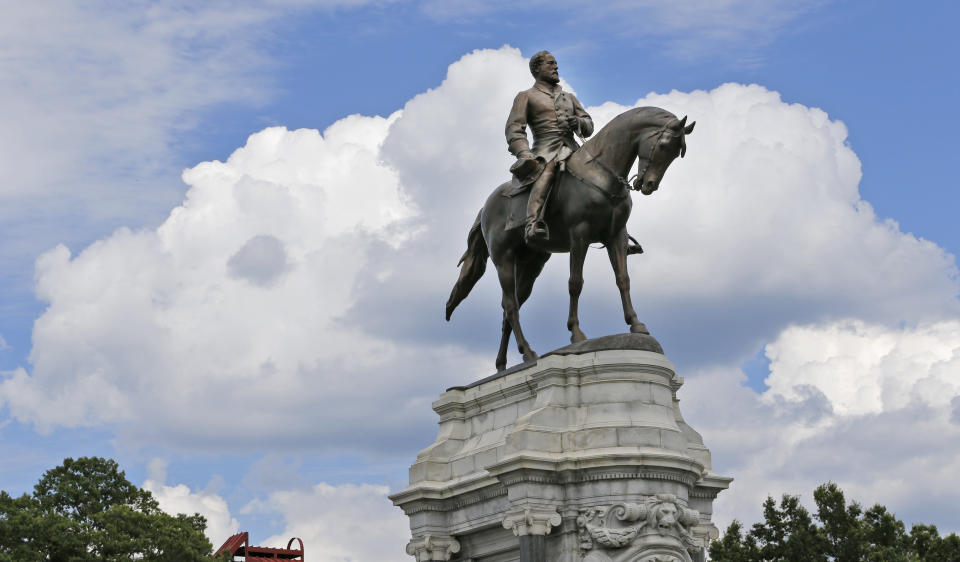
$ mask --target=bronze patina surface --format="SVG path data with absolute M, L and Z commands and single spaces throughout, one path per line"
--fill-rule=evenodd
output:
M 578 303 L 583 285 L 583 266 L 587 248 L 593 243 L 604 244 L 615 275 L 625 320 L 633 333 L 648 334 L 647 328 L 638 318 L 632 303 L 626 257 L 631 251 L 626 226 L 632 207 L 630 188 L 648 195 L 658 190 L 663 174 L 676 157 L 686 154 L 685 136 L 692 133 L 695 124 L 657 107 L 632 108 L 618 116 L 577 150 L 573 134 L 590 135 L 594 125 L 576 98 L 561 91 L 555 58 L 543 51 L 532 58 L 530 68 L 537 81 L 534 87 L 517 95 L 506 129 L 509 149 L 521 159 L 541 158 L 546 165 L 530 191 L 515 179 L 496 188 L 484 204 L 468 234 L 467 249 L 460 261 L 460 274 L 445 307 L 447 320 L 484 273 L 488 257 L 494 264 L 502 290 L 502 334 L 496 365 L 498 371 L 506 368 L 506 353 L 512 332 L 525 362 L 538 357 L 524 336 L 518 311 L 530 295 L 535 281 L 552 253 L 570 252 L 568 329 L 574 344 L 588 339 L 579 326 Z M 525 228 L 512 219 L 516 206 L 523 204 L 529 210 Z M 634 162 L 639 161 L 638 174 L 632 185 L 626 178 Z M 533 129 L 534 145 L 530 150 L 524 127 Z M 544 204 L 535 202 L 532 217 L 527 200 L 543 196 Z

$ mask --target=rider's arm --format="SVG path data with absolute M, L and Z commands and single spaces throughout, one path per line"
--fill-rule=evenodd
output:
M 525 157 L 533 157 L 530 149 L 529 142 L 526 131 L 527 123 L 527 92 L 520 92 L 516 96 L 505 127 L 505 133 L 509 151 L 518 158 Z
M 574 112 L 579 124 L 579 133 L 584 138 L 591 136 L 594 131 L 594 125 L 592 119 L 575 96 L 571 96 L 573 97 Z

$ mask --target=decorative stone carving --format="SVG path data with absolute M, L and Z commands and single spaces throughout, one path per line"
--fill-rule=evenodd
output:
M 680 504 L 673 494 L 658 494 L 641 503 L 619 503 L 608 506 L 599 506 L 581 511 L 577 521 L 581 550 L 585 553 L 584 562 L 691 562 L 691 554 L 699 553 L 704 546 L 703 541 L 693 535 L 691 529 L 700 522 L 700 514 L 695 510 L 689 509 Z
M 454 553 L 459 552 L 461 547 L 459 542 L 451 536 L 436 536 L 428 534 L 412 540 L 407 544 L 406 549 L 407 554 L 414 556 L 417 562 L 438 561 L 449 561 Z
M 546 535 L 550 533 L 551 528 L 560 525 L 562 520 L 560 515 L 556 510 L 542 509 L 528 509 L 516 510 L 509 511 L 503 521 L 503 527 L 514 532 L 515 536 L 538 535 Z

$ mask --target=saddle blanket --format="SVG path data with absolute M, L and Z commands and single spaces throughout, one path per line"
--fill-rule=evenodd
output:
M 504 183 L 500 189 L 501 195 L 508 198 L 507 209 L 507 219 L 505 222 L 505 230 L 511 230 L 525 226 L 527 204 L 529 197 L 531 183 L 523 184 L 515 177 L 511 181 Z

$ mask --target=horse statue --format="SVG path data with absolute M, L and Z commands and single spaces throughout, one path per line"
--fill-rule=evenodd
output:
M 523 335 L 518 310 L 531 294 L 534 282 L 552 253 L 570 252 L 568 328 L 572 344 L 588 339 L 579 327 L 578 304 L 583 285 L 582 271 L 587 249 L 591 243 L 603 243 L 614 271 L 626 322 L 633 333 L 649 334 L 647 328 L 638 318 L 631 301 L 627 261 L 628 237 L 626 226 L 632 207 L 629 189 L 639 190 L 646 196 L 656 191 L 667 168 L 677 156 L 683 157 L 686 150 L 685 136 L 693 132 L 695 121 L 688 124 L 668 111 L 655 107 L 632 108 L 616 117 L 566 161 L 565 169 L 556 179 L 547 200 L 545 219 L 550 233 L 548 240 L 524 242 L 523 221 L 515 219 L 526 207 L 524 192 L 519 194 L 511 182 L 503 183 L 489 196 L 468 234 L 466 251 L 461 258 L 459 277 L 446 304 L 446 318 L 448 322 L 456 306 L 466 297 L 485 271 L 487 258 L 492 258 L 502 290 L 502 336 L 496 362 L 497 371 L 505 370 L 511 331 L 525 362 L 539 358 Z M 635 160 L 639 160 L 637 177 L 632 185 L 625 179 Z

